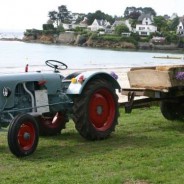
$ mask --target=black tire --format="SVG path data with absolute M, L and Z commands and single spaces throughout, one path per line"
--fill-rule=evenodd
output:
M 62 129 L 64 129 L 67 122 L 69 121 L 67 116 L 66 113 L 56 112 L 58 113 L 54 114 L 48 113 L 42 115 L 44 116 L 39 117 L 39 134 L 42 136 L 52 136 L 60 134 Z
M 184 112 L 183 108 L 182 103 L 177 102 L 161 101 L 160 105 L 160 109 L 162 114 L 167 120 L 172 120 L 170 121 L 177 120 L 182 120 L 184 117 Z
M 34 117 L 28 114 L 20 114 L 15 117 L 10 124 L 8 132 L 8 143 L 10 151 L 16 156 L 18 157 L 22 157 L 30 155 L 36 150 L 38 144 L 39 136 L 39 130 L 38 125 Z
M 96 79 L 88 84 L 80 96 L 74 99 L 73 114 L 73 119 L 75 123 L 75 126 L 77 130 L 80 134 L 81 136 L 89 140 L 99 140 L 107 138 L 115 128 L 118 122 L 117 122 L 119 114 L 118 101 L 118 97 L 112 85 L 107 81 L 103 79 Z

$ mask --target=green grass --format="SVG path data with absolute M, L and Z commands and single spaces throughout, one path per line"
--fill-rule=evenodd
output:
M 61 135 L 53 137 L 41 137 L 36 152 L 32 155 L 28 157 L 19 159 L 13 156 L 8 149 L 7 140 L 7 130 L 5 129 L 0 131 L 0 183 L 21 184 L 71 184 L 121 184 L 125 183 L 127 184 L 168 183 L 176 184 L 183 183 L 184 179 L 184 124 L 178 121 L 170 122 L 163 118 L 158 107 L 152 107 L 149 109 L 141 109 L 133 110 L 132 114 L 125 114 L 124 109 L 120 109 L 120 114 L 119 123 L 114 133 L 107 140 L 91 142 L 83 139 L 77 132 L 72 121 L 67 124 L 67 128 L 63 131 Z

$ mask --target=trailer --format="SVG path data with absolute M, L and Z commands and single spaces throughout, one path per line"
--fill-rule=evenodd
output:
M 179 65 L 173 66 L 159 66 L 151 67 L 131 68 L 129 72 L 127 73 L 130 85 L 130 88 L 124 88 L 121 90 L 122 95 L 127 95 L 128 99 L 124 104 L 126 113 L 131 113 L 133 108 L 138 108 L 144 106 L 153 101 L 158 101 L 160 105 L 160 109 L 162 114 L 166 119 L 171 120 L 182 120 L 184 117 L 184 65 Z M 142 97 L 141 99 L 135 100 L 136 97 Z

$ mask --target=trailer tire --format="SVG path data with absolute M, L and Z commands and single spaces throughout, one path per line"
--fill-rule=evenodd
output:
M 80 134 L 81 136 L 89 140 L 99 140 L 107 138 L 115 128 L 118 122 L 117 122 L 119 114 L 118 99 L 118 97 L 111 83 L 103 79 L 97 79 L 90 82 L 87 85 L 84 89 L 81 95 L 80 95 L 74 99 L 73 114 L 73 119 L 75 123 L 75 126 L 77 130 Z
M 162 114 L 167 120 L 171 120 L 171 121 L 175 120 L 179 120 L 183 119 L 183 115 L 181 103 L 177 102 L 161 101 L 160 105 L 160 109 Z
M 66 113 L 58 112 L 57 113 L 53 115 L 54 114 L 49 113 L 43 114 L 44 115 L 38 118 L 39 126 L 39 134 L 42 136 L 53 136 L 61 133 L 61 130 L 65 128 L 66 123 L 69 121 L 67 116 Z
M 10 124 L 8 132 L 8 143 L 10 151 L 16 156 L 18 157 L 22 157 L 30 155 L 36 150 L 38 144 L 39 136 L 39 130 L 38 125 L 34 117 L 28 114 L 20 114 L 15 117 Z

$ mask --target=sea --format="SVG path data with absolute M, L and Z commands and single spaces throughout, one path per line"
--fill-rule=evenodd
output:
M 164 52 L 163 51 L 157 52 L 140 51 L 118 50 L 102 49 L 81 47 L 77 46 L 50 44 L 28 43 L 23 42 L 19 41 L 0 41 L 0 68 L 18 68 L 23 67 L 27 64 L 30 66 L 38 67 L 45 66 L 45 60 L 55 60 L 60 61 L 66 64 L 69 69 L 78 69 L 101 68 L 122 68 L 151 66 L 166 65 L 179 65 L 184 64 L 184 53 Z M 0 32 L 0 38 L 10 38 L 11 35 L 14 38 L 22 38 L 23 33 L 4 33 Z

